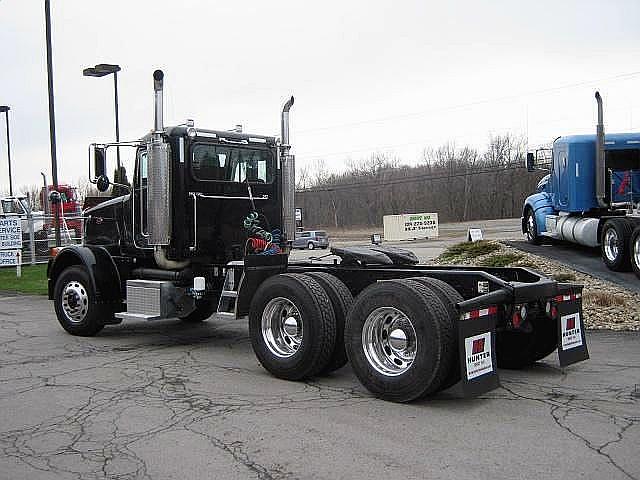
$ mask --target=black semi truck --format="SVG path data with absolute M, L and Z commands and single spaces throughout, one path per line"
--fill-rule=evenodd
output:
M 289 261 L 290 246 L 295 234 L 294 186 L 295 168 L 289 145 L 289 113 L 294 97 L 285 102 L 281 117 L 281 138 L 196 128 L 192 120 L 175 128 L 163 126 L 163 72 L 154 71 L 155 113 L 154 129 L 137 142 L 91 144 L 89 151 L 90 177 L 103 192 L 111 185 L 105 173 L 108 148 L 135 148 L 135 169 L 131 186 L 119 185 L 129 193 L 87 209 L 84 244 L 61 248 L 48 264 L 48 290 L 61 326 L 71 335 L 93 336 L 105 327 L 127 320 L 153 320 L 176 317 L 186 322 L 200 322 L 215 314 L 239 319 L 248 316 L 250 341 L 259 362 L 275 376 L 286 380 L 301 380 L 335 371 L 350 361 L 358 378 L 369 391 L 386 400 L 404 402 L 427 396 L 458 383 L 466 396 L 482 393 L 499 386 L 497 367 L 523 368 L 557 350 L 561 366 L 588 358 L 581 306 L 582 286 L 556 282 L 526 268 L 437 267 L 420 265 L 411 251 L 383 246 L 331 248 L 340 260 L 329 263 Z

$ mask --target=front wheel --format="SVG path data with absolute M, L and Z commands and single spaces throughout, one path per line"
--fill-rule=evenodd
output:
M 632 232 L 632 226 L 625 218 L 613 218 L 606 221 L 602 229 L 601 242 L 601 251 L 603 261 L 608 268 L 614 271 L 629 271 L 631 267 L 629 251 L 629 245 Z
M 538 234 L 538 230 L 537 223 L 534 212 L 531 208 L 527 208 L 525 216 L 525 224 L 526 232 L 525 234 L 528 242 L 531 244 L 537 245 L 541 243 L 541 238 Z
M 629 249 L 630 247 L 630 256 L 632 269 L 637 277 L 640 278 L 640 226 L 635 228 L 632 234 Z
M 315 248 L 315 246 L 313 242 L 309 242 L 307 248 L 310 250 L 314 250 Z
M 87 270 L 81 266 L 72 266 L 64 270 L 57 279 L 54 289 L 54 307 L 59 323 L 69 334 L 83 336 L 92 336 L 100 331 L 113 315 L 113 310 L 110 305 L 97 303 L 95 293 Z

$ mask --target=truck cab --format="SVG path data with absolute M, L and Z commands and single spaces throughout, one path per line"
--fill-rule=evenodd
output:
M 551 149 L 541 149 L 527 155 L 527 167 L 529 171 L 540 169 L 548 170 L 547 181 L 543 188 L 526 198 L 523 207 L 522 230 L 530 243 L 539 243 L 546 238 L 568 241 L 590 247 L 601 247 L 604 261 L 613 270 L 629 270 L 640 261 L 640 251 L 634 256 L 640 245 L 633 251 L 632 235 L 639 224 L 638 207 L 640 203 L 640 133 L 610 133 L 605 136 L 602 121 L 601 97 L 597 94 L 599 113 L 598 133 L 590 135 L 575 135 L 558 137 L 554 142 Z
M 280 228 L 282 207 L 277 145 L 275 137 L 269 137 L 180 126 L 166 128 L 163 136 L 168 147 L 169 158 L 166 182 L 171 188 L 150 194 L 149 189 L 148 143 L 152 135 L 144 136 L 135 148 L 135 165 L 132 184 L 128 194 L 107 201 L 85 211 L 87 218 L 85 245 L 103 245 L 113 255 L 134 255 L 149 266 L 154 264 L 154 246 L 150 241 L 150 221 L 165 223 L 170 239 L 166 247 L 166 260 L 175 264 L 205 264 L 224 265 L 229 261 L 242 259 L 246 238 L 242 228 L 244 219 L 255 207 L 259 207 L 266 227 Z M 159 220 L 153 212 L 168 207 Z

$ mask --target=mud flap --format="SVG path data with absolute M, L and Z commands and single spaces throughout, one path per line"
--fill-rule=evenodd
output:
M 583 322 L 581 295 L 570 295 L 558 296 L 556 300 L 556 305 L 558 313 L 558 355 L 560 367 L 564 367 L 582 361 L 589 359 L 584 327 Z
M 476 396 L 498 388 L 500 384 L 497 371 L 495 339 L 496 313 L 492 311 L 488 315 L 466 318 L 469 314 L 463 315 L 458 324 L 458 339 L 461 374 L 461 388 L 464 396 Z

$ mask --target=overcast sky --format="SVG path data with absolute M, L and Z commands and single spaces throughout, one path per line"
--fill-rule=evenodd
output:
M 52 20 L 55 102 L 60 183 L 73 182 L 86 175 L 88 143 L 114 139 L 113 84 L 111 77 L 84 78 L 82 68 L 99 63 L 117 63 L 123 68 L 119 76 L 121 139 L 138 139 L 152 128 L 153 114 L 152 72 L 157 67 L 165 71 L 165 123 L 169 126 L 193 117 L 197 126 L 226 130 L 239 123 L 253 133 L 276 134 L 279 129 L 279 111 L 288 94 L 297 97 L 291 114 L 292 141 L 299 166 L 324 158 L 329 169 L 340 170 L 347 160 L 365 157 L 376 151 L 392 153 L 408 163 L 417 163 L 424 147 L 436 147 L 446 142 L 482 148 L 491 134 L 527 134 L 531 146 L 549 141 L 558 135 L 595 132 L 594 89 L 600 89 L 605 101 L 606 131 L 640 130 L 640 1 L 588 1 L 426 1 L 246 1 L 238 2 L 139 0 L 52 0 Z M 10 105 L 11 143 L 15 186 L 41 183 L 40 170 L 50 175 L 44 20 L 44 0 L 0 0 L 0 104 Z M 0 121 L 0 190 L 8 190 L 4 116 Z

